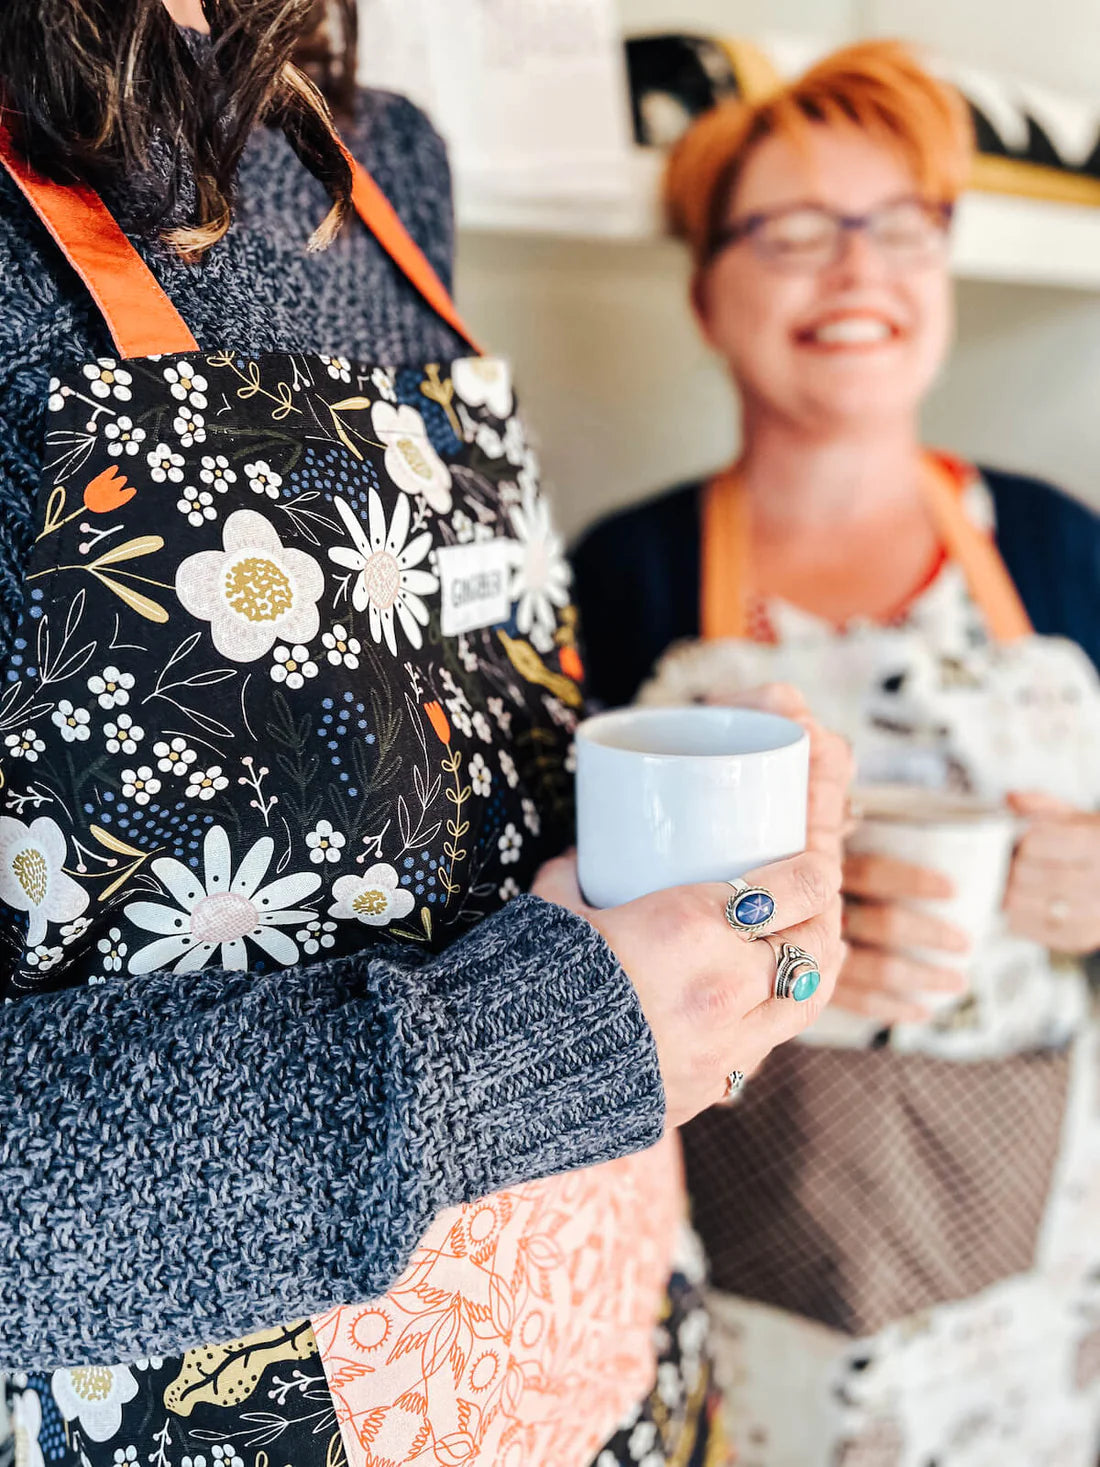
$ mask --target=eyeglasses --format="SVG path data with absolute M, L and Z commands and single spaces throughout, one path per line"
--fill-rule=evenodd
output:
M 954 206 L 907 196 L 887 202 L 864 214 L 850 215 L 817 204 L 798 204 L 752 214 L 731 223 L 716 234 L 710 259 L 747 240 L 759 258 L 773 268 L 794 272 L 812 272 L 827 268 L 840 260 L 848 234 L 865 232 L 886 262 L 898 268 L 926 263 L 944 255 Z

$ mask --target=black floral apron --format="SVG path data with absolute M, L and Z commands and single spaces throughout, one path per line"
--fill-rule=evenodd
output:
M 450 363 L 394 368 L 323 355 L 202 350 L 96 195 L 29 175 L 0 128 L 0 157 L 93 293 L 118 350 L 50 381 L 40 497 L 23 613 L 0 701 L 0 998 L 25 1000 L 45 991 L 163 970 L 274 970 L 387 942 L 440 949 L 527 886 L 538 866 L 572 839 L 570 743 L 582 700 L 568 573 L 503 364 L 477 355 Z M 346 1462 L 337 1411 L 311 1323 L 302 1321 L 177 1358 L 19 1376 L 10 1381 L 19 1467 L 246 1467 Z M 469 341 L 446 292 L 369 177 L 355 168 L 358 213 L 429 304 Z M 698 1309 L 693 1291 L 680 1289 L 665 1330 Z

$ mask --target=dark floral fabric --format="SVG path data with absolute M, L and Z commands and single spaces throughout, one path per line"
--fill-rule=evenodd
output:
M 0 900 L 14 960 L 5 991 L 12 996 L 129 973 L 214 966 L 260 971 L 356 950 L 378 938 L 439 948 L 527 885 L 539 862 L 566 841 L 572 820 L 567 752 L 581 699 L 566 563 L 537 488 L 537 466 L 516 413 L 507 368 L 486 358 L 394 372 L 333 357 L 241 356 L 229 351 L 192 359 L 102 360 L 51 386 L 38 536 L 28 574 L 28 605 L 0 706 Z
M 182 359 L 100 360 L 50 385 L 42 490 L 25 612 L 0 705 L 0 929 L 9 951 L 2 996 L 22 1001 L 45 990 L 168 969 L 272 970 L 386 941 L 440 948 L 527 886 L 538 865 L 567 842 L 572 824 L 569 748 L 582 697 L 563 545 L 551 525 L 504 364 L 480 358 L 398 372 L 331 357 L 221 353 Z M 19 1467 L 267 1467 L 276 1463 L 344 1467 L 336 1415 L 311 1325 L 301 1321 L 182 1357 L 13 1378 L 13 1417 Z

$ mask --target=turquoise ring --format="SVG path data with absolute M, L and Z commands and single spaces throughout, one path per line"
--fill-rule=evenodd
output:
M 777 972 L 775 986 L 775 996 L 780 999 L 792 998 L 796 1002 L 805 1002 L 817 992 L 821 982 L 821 975 L 817 961 L 811 954 L 791 943 L 783 943 L 777 954 Z
M 776 903 L 774 897 L 765 887 L 751 886 L 738 878 L 728 882 L 734 893 L 726 902 L 725 914 L 728 925 L 742 937 L 751 941 L 763 934 L 776 916 Z

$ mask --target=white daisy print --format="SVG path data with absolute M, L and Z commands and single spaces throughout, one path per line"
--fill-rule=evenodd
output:
M 502 901 L 507 902 L 517 897 L 520 893 L 520 889 L 517 883 L 513 877 L 508 877 L 504 882 L 499 889 L 499 896 Z
M 64 406 L 66 398 L 71 394 L 71 389 L 67 386 L 62 386 L 59 379 L 51 376 L 48 386 L 48 410 L 54 412 L 60 411 Z
M 531 799 L 525 797 L 522 802 L 523 821 L 525 825 L 532 835 L 538 836 L 541 829 L 541 820 L 537 808 Z
M 170 742 L 165 740 L 158 741 L 153 747 L 153 752 L 157 759 L 160 772 L 180 776 L 187 774 L 190 766 L 197 761 L 197 752 L 189 747 L 183 736 L 175 736 Z
M 422 597 L 438 590 L 438 577 L 420 567 L 431 547 L 431 534 L 426 531 L 410 541 L 411 512 L 409 499 L 403 496 L 395 502 L 391 523 L 387 526 L 382 501 L 377 491 L 371 488 L 368 500 L 368 524 L 365 529 L 349 504 L 338 497 L 334 502 L 354 545 L 331 548 L 328 556 L 337 564 L 358 573 L 352 589 L 352 604 L 357 611 L 368 611 L 371 635 L 376 642 L 384 641 L 392 655 L 397 655 L 395 619 L 410 644 L 418 650 L 423 642 L 421 628 L 428 624 L 429 614 Z
M 493 460 L 502 458 L 505 452 L 503 440 L 500 434 L 489 425 L 484 423 L 478 425 L 475 439 L 478 448 L 489 458 Z
M 317 918 L 295 933 L 295 938 L 303 953 L 309 956 L 315 956 L 318 952 L 332 948 L 336 942 L 337 923 Z
M 396 386 L 394 373 L 378 366 L 373 370 L 371 378 L 372 385 L 382 398 L 391 403 L 396 402 Z
M 345 357 L 332 357 L 323 355 L 319 358 L 326 366 L 329 376 L 338 381 L 350 384 L 351 378 L 351 362 Z
M 276 501 L 280 496 L 280 490 L 283 482 L 282 476 L 277 473 L 263 460 L 244 465 L 245 477 L 252 491 Z
M 498 847 L 502 864 L 513 864 L 518 862 L 523 843 L 523 838 L 513 823 L 509 823 L 498 840 Z
M 122 934 L 120 928 L 112 927 L 105 938 L 101 938 L 97 943 L 97 948 L 101 956 L 102 965 L 106 972 L 113 973 L 121 971 L 128 951 L 128 944 L 122 940 Z
M 167 444 L 158 444 L 147 456 L 146 461 L 149 467 L 151 477 L 155 483 L 183 483 L 185 459 Z
M 479 710 L 472 715 L 473 728 L 479 740 L 488 744 L 492 742 L 492 730 L 486 715 Z
M 159 858 L 151 863 L 152 873 L 162 882 L 175 906 L 146 900 L 127 904 L 126 917 L 136 926 L 158 937 L 129 957 L 129 972 L 139 974 L 169 967 L 178 972 L 195 971 L 213 960 L 229 971 L 246 971 L 250 962 L 249 943 L 276 963 L 288 967 L 299 959 L 298 945 L 282 928 L 310 921 L 315 914 L 295 907 L 320 887 L 320 876 L 311 872 L 287 874 L 264 885 L 276 846 L 268 835 L 255 842 L 234 870 L 229 837 L 223 826 L 212 826 L 203 840 L 203 879 L 175 858 Z
M 211 490 L 200 490 L 193 486 L 186 486 L 182 492 L 182 496 L 177 502 L 177 510 L 184 515 L 193 527 L 200 527 L 203 523 L 217 519 L 217 510 L 214 505 L 213 496 Z
M 397 873 L 392 866 L 380 862 L 363 873 L 341 877 L 334 883 L 332 894 L 335 900 L 328 910 L 328 916 L 337 920 L 356 920 L 368 926 L 380 927 L 407 916 L 412 910 L 415 904 L 412 894 L 400 886 Z
M 122 793 L 125 798 L 132 799 L 140 806 L 148 804 L 153 796 L 161 789 L 161 781 L 155 777 L 151 766 L 142 766 L 136 770 L 127 768 L 122 771 Z
M 276 530 L 265 517 L 251 510 L 239 510 L 228 516 L 223 529 L 223 551 L 202 551 L 185 559 L 177 571 L 175 589 L 186 611 L 210 623 L 213 643 L 220 654 L 236 662 L 250 662 L 267 655 L 277 641 L 306 644 L 318 633 L 320 618 L 316 604 L 324 589 L 324 575 L 318 562 L 304 552 L 283 545 Z
M 135 684 L 134 674 L 120 671 L 115 665 L 109 665 L 99 674 L 92 676 L 87 683 L 88 689 L 96 698 L 101 708 L 106 710 L 116 707 L 123 707 L 129 703 L 129 695 Z
M 310 861 L 315 864 L 336 863 L 341 859 L 341 854 L 346 844 L 346 836 L 334 828 L 330 821 L 322 819 L 306 837 L 306 844 L 310 851 Z
M 78 941 L 89 930 L 92 925 L 91 919 L 86 917 L 79 917 L 72 922 L 62 925 L 61 930 L 62 941 L 66 946 Z
M 173 424 L 174 430 L 179 437 L 181 445 L 185 447 L 203 443 L 206 439 L 205 420 L 202 414 L 185 404 L 179 410 Z
M 145 430 L 135 426 L 129 417 L 119 416 L 116 420 L 107 423 L 104 429 L 108 452 L 112 457 L 127 456 L 136 456 L 147 436 Z
M 188 770 L 188 782 L 185 792 L 186 797 L 207 801 L 228 787 L 229 781 L 221 766 L 215 765 L 205 769 Z
M 40 1395 L 34 1390 L 25 1389 L 15 1393 L 11 1403 L 11 1426 L 14 1439 L 14 1462 L 20 1467 L 45 1467 L 44 1458 L 39 1438 L 42 1427 L 42 1410 Z
M 513 758 L 507 750 L 501 749 L 499 753 L 499 761 L 502 772 L 510 788 L 515 788 L 519 782 L 519 776 Z
M 527 452 L 526 436 L 521 419 L 517 416 L 513 416 L 507 422 L 503 438 L 504 451 L 509 463 L 516 467 L 524 463 Z
M 451 522 L 458 544 L 466 544 L 472 542 L 474 537 L 474 528 L 472 520 L 462 509 L 454 511 Z
M 229 466 L 227 458 L 223 455 L 204 455 L 201 460 L 201 467 L 199 477 L 201 482 L 217 493 L 225 493 L 237 479 L 237 474 Z
M 318 673 L 318 665 L 310 659 L 308 648 L 300 644 L 292 647 L 280 646 L 275 649 L 273 666 L 269 672 L 273 681 L 284 684 L 293 691 L 302 688 L 306 680 L 316 677 Z
M 64 956 L 63 947 L 51 947 L 44 945 L 39 945 L 26 954 L 26 961 L 28 965 L 40 972 L 47 972 L 56 966 Z
M 359 667 L 361 644 L 358 639 L 350 636 L 345 626 L 338 624 L 331 631 L 322 634 L 322 642 L 325 648 L 328 662 L 334 666 L 343 666 L 353 670 Z
M 212 1467 L 244 1467 L 243 1461 L 232 1444 L 215 1444 L 212 1449 L 213 1461 Z
M 20 733 L 11 733 L 5 739 L 5 744 L 12 757 L 21 757 L 32 763 L 37 761 L 39 756 L 45 749 L 45 743 L 37 735 L 34 729 L 27 729 Z
M 512 411 L 514 401 L 509 365 L 500 359 L 484 357 L 470 357 L 452 363 L 452 379 L 456 395 L 471 408 L 485 408 L 495 417 L 502 420 L 507 419 Z
M 570 572 L 565 558 L 563 539 L 552 527 L 548 504 L 533 491 L 524 492 L 522 503 L 509 511 L 517 542 L 514 555 L 510 594 L 514 603 L 518 601 L 517 624 L 520 633 L 527 637 L 538 631 L 545 638 L 551 638 L 556 626 L 556 608 L 564 608 L 569 602 Z
M 131 715 L 123 712 L 115 720 L 105 723 L 104 728 L 107 750 L 113 753 L 123 752 L 129 754 L 136 752 L 137 746 L 145 737 L 143 728 L 135 724 Z
M 485 798 L 490 794 L 492 778 L 489 768 L 481 754 L 477 752 L 469 764 L 469 775 L 474 793 Z
M 164 369 L 165 380 L 169 383 L 172 396 L 180 402 L 189 402 L 194 409 L 204 410 L 208 405 L 206 394 L 208 387 L 207 379 L 196 372 L 189 362 L 180 362 Z
M 422 415 L 410 406 L 395 407 L 387 402 L 376 402 L 372 410 L 372 428 L 385 447 L 385 468 L 393 483 L 406 493 L 423 496 L 432 510 L 439 514 L 448 514 L 452 507 L 452 475 L 431 444 Z
M 92 395 L 101 400 L 113 398 L 124 403 L 131 400 L 132 375 L 112 359 L 104 358 L 92 364 L 88 364 L 83 367 L 83 374 L 88 379 Z
M 512 717 L 511 712 L 505 709 L 503 699 L 499 697 L 490 697 L 487 704 L 489 712 L 506 737 L 510 737 Z
M 42 942 L 49 923 L 61 924 L 71 922 L 86 911 L 90 894 L 64 871 L 67 848 L 65 837 L 55 820 L 44 816 L 35 819 L 29 826 L 10 816 L 1 816 L 0 821 L 0 899 L 16 910 L 30 913 L 27 942 L 32 949 Z
M 138 1386 L 128 1365 L 113 1366 L 80 1367 L 55 1371 L 50 1378 L 51 1391 L 66 1422 L 77 1421 L 90 1441 L 106 1442 L 120 1430 L 122 1419 L 122 1407 L 137 1394 Z

